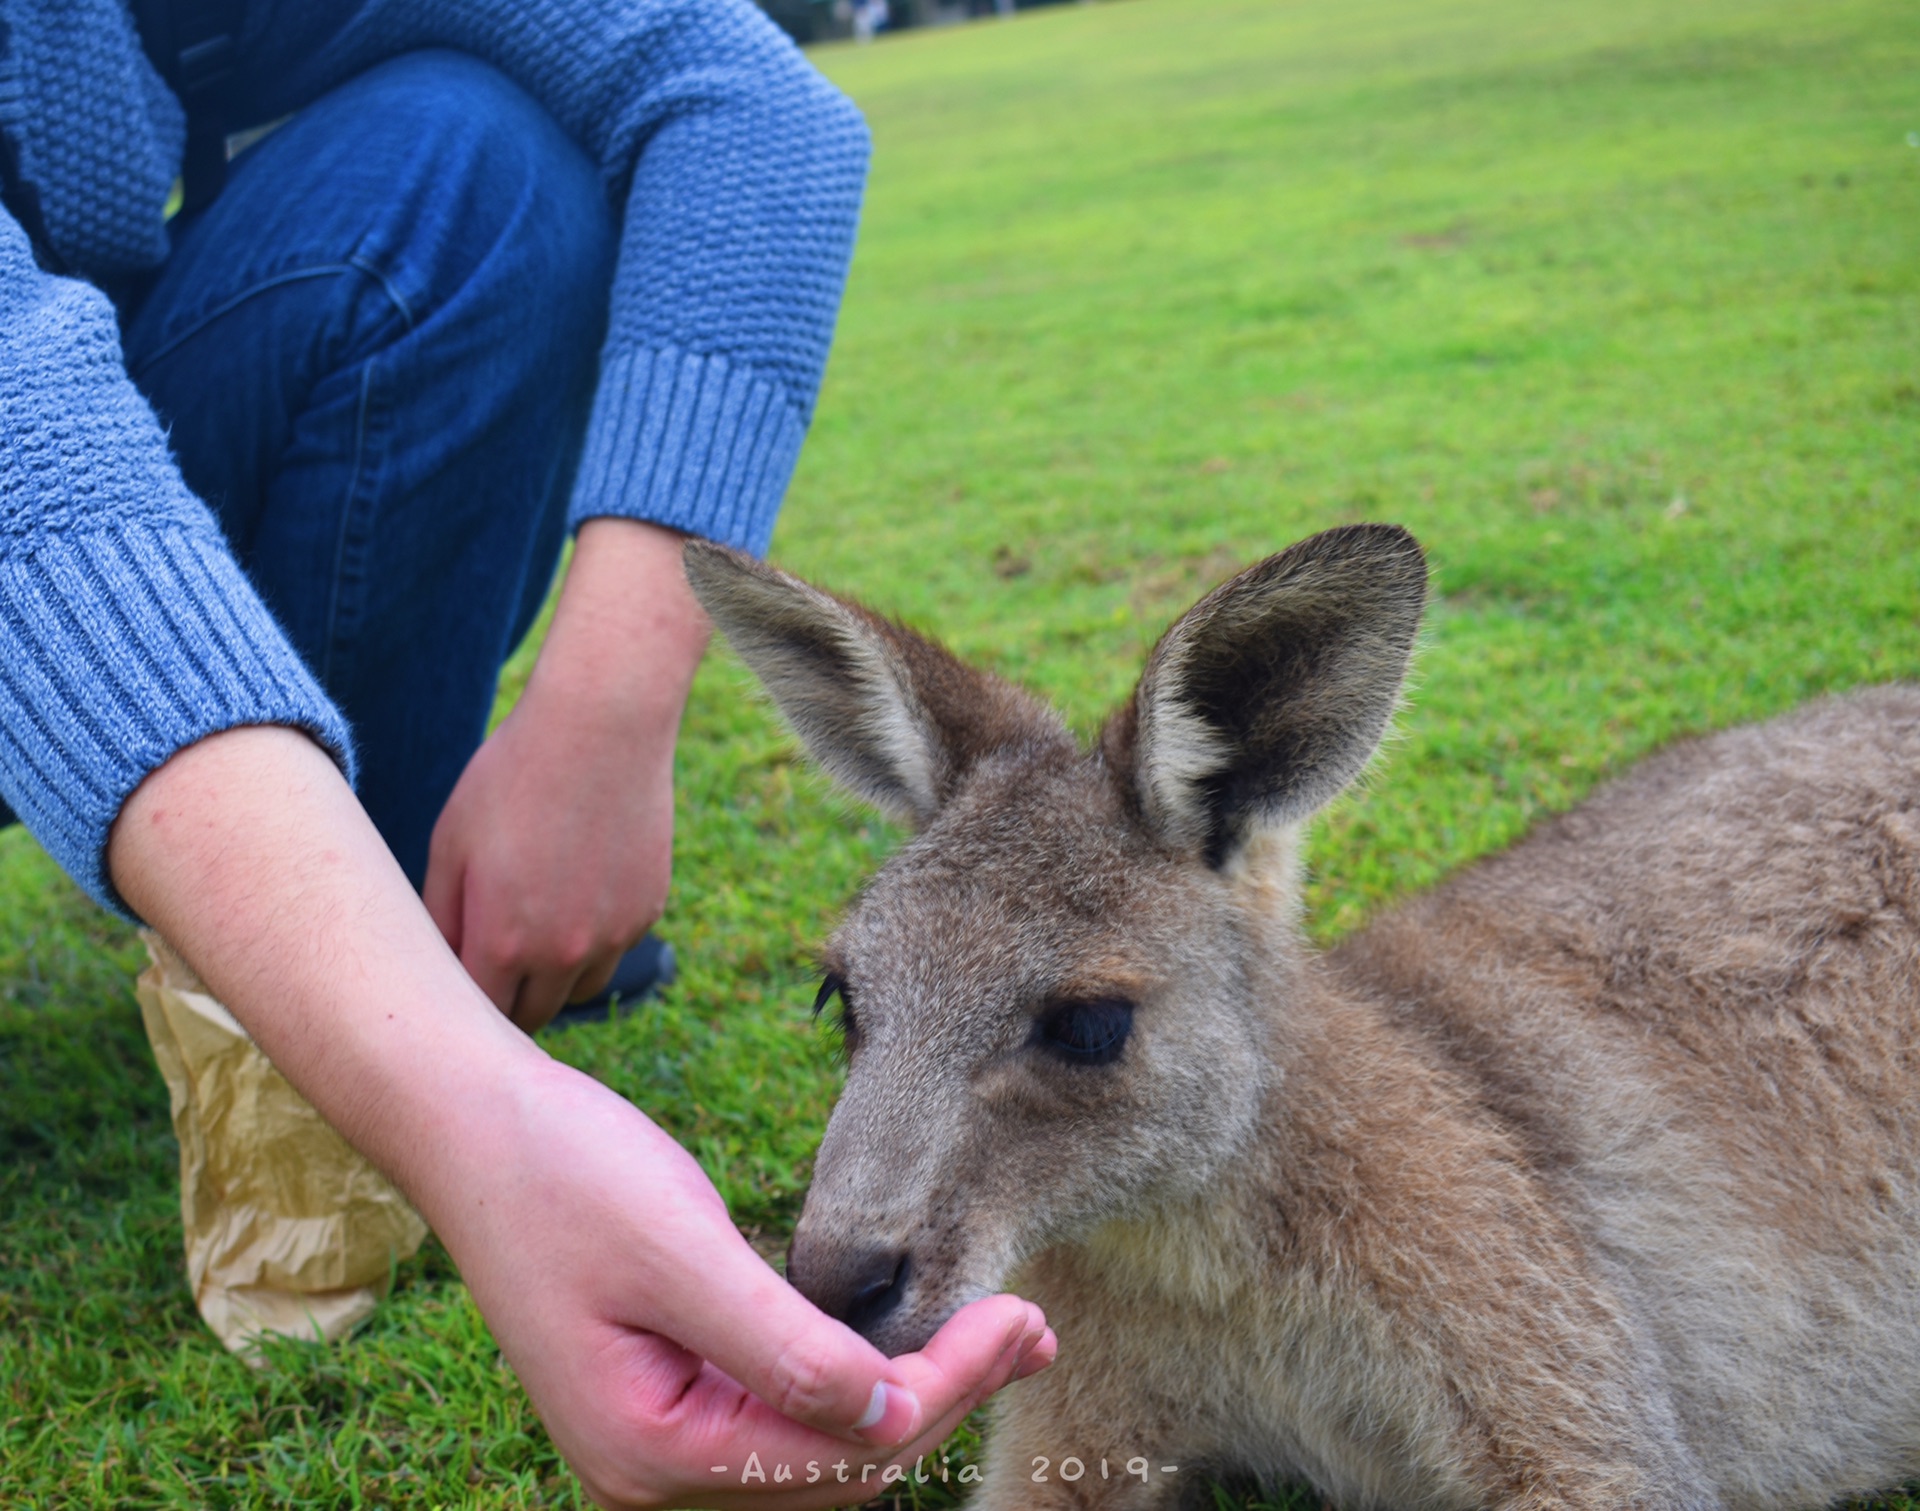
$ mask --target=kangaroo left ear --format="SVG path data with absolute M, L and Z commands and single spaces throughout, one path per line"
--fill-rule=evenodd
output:
M 1075 748 L 1058 716 L 1023 690 L 957 660 L 941 647 L 902 626 L 745 555 L 709 542 L 691 541 L 684 551 L 685 569 L 694 592 L 743 660 L 753 669 L 817 761 L 847 789 L 902 822 L 918 827 L 929 824 L 975 766 L 998 752 L 1018 747 Z
M 1425 601 L 1427 567 L 1415 538 L 1397 525 L 1357 525 L 1324 532 L 1259 563 L 1210 593 L 1169 629 L 1155 648 L 1133 698 L 1109 724 L 1102 741 L 1110 763 L 1128 784 L 1148 827 L 1162 843 L 1220 868 L 1262 829 L 1301 822 L 1336 795 L 1362 770 L 1386 730 L 1405 674 Z

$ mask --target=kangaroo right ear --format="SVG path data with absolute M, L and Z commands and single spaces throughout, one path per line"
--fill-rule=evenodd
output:
M 999 750 L 1036 743 L 1073 745 L 1059 717 L 1025 692 L 957 660 L 941 647 L 876 614 L 729 548 L 694 539 L 684 550 L 685 571 L 695 594 L 743 660 L 754 671 L 818 763 L 841 784 L 890 816 L 917 827 L 929 822 L 978 760 Z
M 1170 628 L 1155 647 L 1133 699 L 1110 724 L 1103 740 L 1109 761 L 1127 780 L 1149 827 L 1163 842 L 1220 867 L 1262 828 L 1297 823 L 1326 803 L 1361 771 L 1386 730 L 1408 662 L 1426 597 L 1425 557 L 1411 534 L 1394 525 L 1358 525 L 1326 531 L 1263 561 L 1213 591 Z

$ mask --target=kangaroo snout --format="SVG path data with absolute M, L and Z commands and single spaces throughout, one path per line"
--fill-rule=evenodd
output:
M 824 1313 L 853 1329 L 890 1356 L 920 1350 L 959 1307 L 1000 1287 L 978 1282 L 972 1271 L 992 1259 L 965 1241 L 965 1224 L 942 1227 L 930 1214 L 948 1207 L 938 1195 L 916 1191 L 910 1179 L 901 1186 L 853 1177 L 869 1173 L 858 1157 L 841 1162 L 831 1149 L 822 1149 L 832 1179 L 815 1182 L 787 1252 L 787 1281 Z M 908 1195 L 927 1197 L 921 1208 L 902 1205 Z M 987 1279 L 996 1281 L 1003 1266 L 994 1266 Z
M 908 1250 L 890 1245 L 820 1242 L 797 1234 L 788 1252 L 787 1275 L 790 1282 L 822 1311 L 873 1341 L 899 1309 L 909 1292 L 914 1264 Z

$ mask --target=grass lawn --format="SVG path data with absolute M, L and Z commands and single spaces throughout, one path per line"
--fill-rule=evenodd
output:
M 1575 800 L 1601 776 L 1677 734 L 1769 714 L 1823 689 L 1920 673 L 1920 42 L 1910 0 L 1350 0 L 1131 0 L 820 52 L 819 63 L 866 108 L 878 144 L 867 215 L 832 368 L 774 553 L 785 563 L 941 632 L 959 649 L 1052 695 L 1086 729 L 1123 693 L 1166 619 L 1231 567 L 1341 520 L 1401 520 L 1430 547 L 1438 589 L 1403 735 L 1375 780 L 1315 830 L 1312 927 L 1326 938 Z M 573 1506 L 578 1496 L 444 1257 L 429 1245 L 389 1304 L 343 1348 L 280 1347 L 261 1373 L 230 1360 L 199 1327 L 181 1277 L 172 1134 L 129 988 L 138 946 L 92 910 L 17 829 L 0 843 L 0 1504 L 44 1507 Z M 703 671 L 682 752 L 679 877 L 665 929 L 685 964 L 671 1001 L 635 1021 L 572 1032 L 553 1046 L 649 1110 L 697 1153 L 745 1226 L 776 1243 L 792 1221 L 835 1089 L 834 1053 L 809 1021 L 812 945 L 897 836 L 827 794 L 727 657 Z

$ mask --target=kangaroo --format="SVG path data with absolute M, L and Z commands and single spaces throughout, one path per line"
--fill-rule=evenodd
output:
M 719 546 L 688 548 L 693 588 L 819 762 L 848 789 L 918 831 L 872 881 L 826 947 L 823 998 L 842 998 L 849 1070 L 789 1253 L 793 1284 L 890 1354 L 918 1348 L 963 1303 L 1008 1287 L 1042 1304 L 1061 1341 L 1057 1364 L 1000 1396 L 977 1507 L 1167 1508 L 1203 1491 L 1206 1474 L 1308 1482 L 1341 1508 L 1802 1511 L 1920 1474 L 1920 687 L 1887 685 L 1664 750 L 1575 809 L 1322 954 L 1301 934 L 1298 826 L 1362 771 L 1392 718 L 1427 593 L 1423 552 L 1403 529 L 1364 524 L 1316 535 L 1219 586 L 1169 629 L 1090 750 L 1042 703 L 886 619 Z

